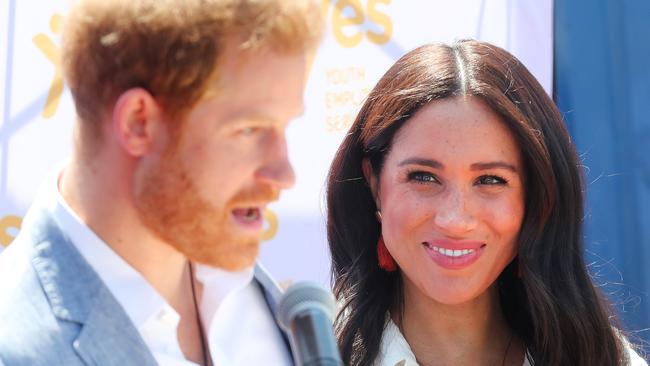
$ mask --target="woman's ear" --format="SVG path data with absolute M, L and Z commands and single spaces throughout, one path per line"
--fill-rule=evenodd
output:
M 368 158 L 363 158 L 362 163 L 362 170 L 364 177 L 370 188 L 373 197 L 375 201 L 378 212 L 380 209 L 380 203 L 378 193 L 378 179 L 374 173 L 372 167 Z

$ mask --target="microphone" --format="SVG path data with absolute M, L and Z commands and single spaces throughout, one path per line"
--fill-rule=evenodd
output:
M 290 287 L 281 299 L 278 306 L 277 315 L 280 324 L 289 334 L 292 347 L 294 360 L 298 366 L 343 366 L 338 347 L 334 335 L 332 326 L 335 309 L 335 301 L 332 294 L 316 284 L 308 282 L 300 282 Z

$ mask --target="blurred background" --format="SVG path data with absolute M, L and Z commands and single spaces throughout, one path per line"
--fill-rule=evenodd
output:
M 563 115 L 583 161 L 586 173 L 587 202 L 585 222 L 585 238 L 587 257 L 591 272 L 614 303 L 625 325 L 647 342 L 650 338 L 648 330 L 650 326 L 650 214 L 650 0 L 594 1 L 554 0 L 554 71 L 553 96 Z
M 472 38 L 488 41 L 511 51 L 528 67 L 558 104 L 581 156 L 586 174 L 587 202 L 585 221 L 586 255 L 591 273 L 610 298 L 635 341 L 650 341 L 650 189 L 650 0 L 427 0 L 319 0 L 326 21 L 327 33 L 312 64 L 305 96 L 306 114 L 292 123 L 288 133 L 290 156 L 297 175 L 296 185 L 265 213 L 267 224 L 261 262 L 281 281 L 310 280 L 329 284 L 329 258 L 325 235 L 324 183 L 330 161 L 364 99 L 379 78 L 402 54 L 422 44 Z M 0 251 L 18 234 L 23 217 L 45 176 L 70 154 L 74 109 L 61 75 L 58 61 L 61 29 L 70 0 L 7 0 L 0 2 Z

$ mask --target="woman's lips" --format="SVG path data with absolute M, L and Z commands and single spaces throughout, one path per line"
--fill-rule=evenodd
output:
M 460 241 L 437 240 L 429 242 L 422 243 L 430 257 L 436 264 L 446 269 L 456 270 L 465 268 L 471 265 L 481 256 L 484 251 L 486 244 L 482 242 L 474 241 Z

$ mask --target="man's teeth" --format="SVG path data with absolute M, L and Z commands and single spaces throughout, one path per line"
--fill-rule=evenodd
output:
M 248 219 L 253 220 L 258 218 L 259 214 L 259 210 L 258 210 L 254 208 L 250 208 L 246 210 L 245 214 L 245 218 Z
M 434 246 L 433 245 L 432 249 L 437 252 L 446 256 L 453 257 L 457 257 L 470 254 L 476 252 L 474 251 L 476 250 L 472 249 L 454 250 L 442 248 Z

